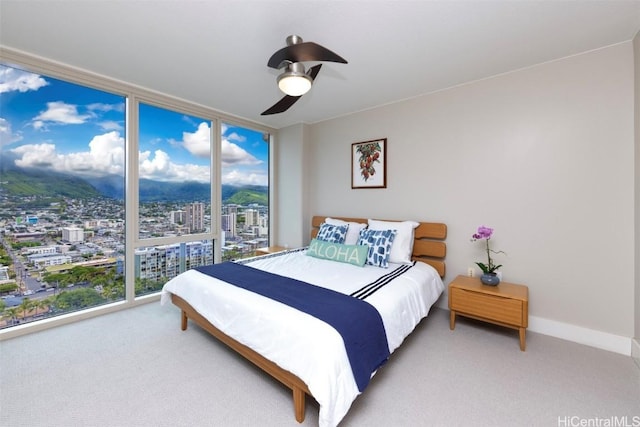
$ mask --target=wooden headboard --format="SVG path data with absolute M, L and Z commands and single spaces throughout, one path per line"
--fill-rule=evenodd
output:
M 425 262 L 435 268 L 441 277 L 444 277 L 446 269 L 444 259 L 446 256 L 446 244 L 443 240 L 446 238 L 447 230 L 446 224 L 442 223 L 420 222 L 420 224 L 415 230 L 412 260 Z M 327 216 L 314 216 L 312 220 L 311 239 L 317 235 L 320 226 L 324 221 Z M 367 223 L 368 219 L 358 218 L 336 217 L 330 217 L 345 221 L 352 222 Z M 389 220 L 398 222 L 397 220 Z

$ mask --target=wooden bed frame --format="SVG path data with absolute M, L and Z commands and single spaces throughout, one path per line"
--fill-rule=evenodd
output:
M 230 337 L 214 326 L 183 299 L 176 295 L 171 294 L 172 303 L 181 309 L 181 329 L 186 331 L 189 319 L 270 375 L 292 390 L 295 418 L 301 424 L 305 419 L 305 405 L 306 395 L 312 396 L 306 384 L 299 378 L 290 372 L 283 369 L 250 348 Z M 442 241 L 446 238 L 447 228 L 444 223 L 427 223 L 421 222 L 415 233 L 412 259 L 424 262 L 433 266 L 443 278 L 446 270 L 444 260 L 446 254 L 446 244 Z M 315 237 L 320 226 L 326 217 L 322 216 L 313 216 L 311 237 Z M 357 218 L 331 217 L 345 221 L 367 223 L 367 219 Z

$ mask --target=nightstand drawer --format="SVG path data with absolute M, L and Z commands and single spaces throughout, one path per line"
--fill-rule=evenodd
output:
M 452 287 L 450 296 L 451 300 L 451 309 L 460 312 L 460 314 L 467 314 L 478 317 L 517 326 L 523 326 L 523 302 L 519 300 L 480 293 Z

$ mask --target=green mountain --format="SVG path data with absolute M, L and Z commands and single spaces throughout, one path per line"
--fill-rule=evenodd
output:
M 249 189 L 245 189 L 241 187 L 231 187 L 236 190 L 231 196 L 226 199 L 223 198 L 223 204 L 235 204 L 242 205 L 257 204 L 265 206 L 268 206 L 268 193 L 265 186 L 262 190 Z
M 69 175 L 52 172 L 45 172 L 29 169 L 16 169 L 4 170 L 0 171 L 0 192 L 10 195 L 17 196 L 62 196 L 74 198 L 88 198 L 101 196 L 100 192 L 83 179 Z
M 84 179 L 69 175 L 33 169 L 23 169 L 15 167 L 0 167 L 0 194 L 5 194 L 11 196 L 23 196 L 54 197 L 61 196 L 81 199 L 85 198 L 104 197 L 121 200 L 124 196 L 124 179 L 120 176 L 110 176 L 99 178 Z M 207 200 L 210 196 L 211 188 L 209 184 L 194 182 L 171 183 L 140 179 L 139 184 L 139 193 L 141 202 L 186 201 Z M 268 186 L 240 186 L 222 185 L 222 200 L 224 204 L 232 204 L 245 205 L 251 204 L 268 205 Z
M 210 197 L 210 185 L 196 182 L 185 182 L 179 183 L 155 181 L 146 179 L 139 179 L 139 193 L 140 201 L 144 202 L 165 201 L 186 201 L 205 200 Z M 121 194 L 125 194 L 123 190 Z

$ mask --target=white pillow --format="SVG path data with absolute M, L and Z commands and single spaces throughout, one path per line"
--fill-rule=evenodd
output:
M 353 245 L 357 244 L 361 230 L 367 227 L 367 224 L 363 223 L 353 222 L 347 222 L 339 219 L 335 219 L 327 217 L 324 222 L 331 225 L 349 225 L 345 239 L 343 243 L 347 245 Z
M 413 249 L 414 235 L 414 231 L 419 225 L 419 223 L 414 221 L 404 221 L 400 222 L 390 221 L 382 221 L 369 219 L 368 222 L 369 229 L 376 230 L 386 230 L 388 229 L 397 230 L 397 234 L 392 245 L 388 261 L 394 263 L 406 264 L 411 263 L 411 257 Z

